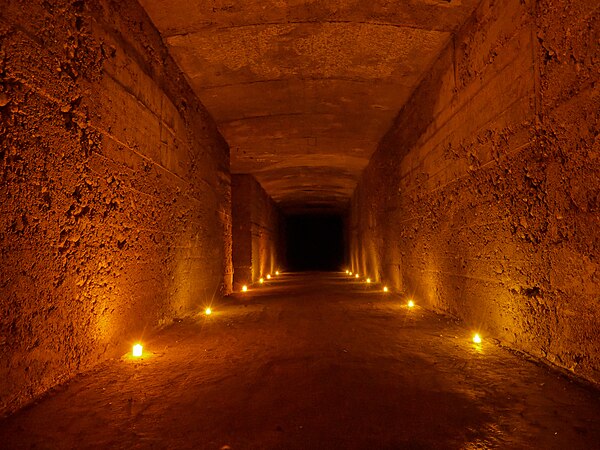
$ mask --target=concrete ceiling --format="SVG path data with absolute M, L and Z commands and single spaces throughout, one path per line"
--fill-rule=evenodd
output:
M 140 0 L 194 90 L 213 116 L 231 148 L 231 172 L 252 174 L 286 212 L 326 211 L 339 212 L 345 208 L 361 172 L 395 117 L 425 72 L 455 31 L 472 12 L 478 0 Z

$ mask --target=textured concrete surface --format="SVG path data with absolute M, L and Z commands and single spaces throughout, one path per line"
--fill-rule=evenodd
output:
M 248 285 L 258 282 L 261 277 L 266 281 L 266 276 L 284 268 L 285 264 L 285 237 L 283 217 L 278 207 L 254 178 L 248 174 L 233 174 L 231 184 L 232 202 L 234 289 L 238 292 L 243 285 Z
M 505 343 L 593 381 L 600 383 L 600 225 L 600 150 L 598 138 L 600 113 L 599 7 L 596 1 L 547 0 L 534 2 L 508 1 L 485 1 L 424 78 L 373 157 L 354 196 L 349 227 L 353 268 L 392 285 L 397 291 L 410 293 L 426 304 L 451 313 L 486 331 Z
M 128 348 L 133 337 L 194 307 L 205 297 L 227 292 L 231 284 L 231 245 L 228 150 L 208 113 L 196 99 L 140 6 L 135 1 L 0 1 L 0 414 L 10 411 L 68 377 Z
M 12 449 L 235 449 L 586 449 L 596 448 L 600 438 L 600 399 L 597 392 L 586 389 L 517 356 L 485 339 L 480 346 L 470 342 L 472 330 L 420 308 L 407 310 L 404 298 L 382 294 L 374 285 L 370 288 L 339 275 L 312 274 L 283 276 L 266 289 L 213 303 L 213 315 L 190 318 L 144 340 L 148 357 L 111 361 L 50 393 L 45 399 L 0 424 L 0 443 Z
M 249 221 L 240 227 L 249 231 L 251 279 L 278 265 L 274 207 L 267 194 L 286 212 L 342 212 L 354 190 L 347 231 L 353 269 L 412 295 L 421 303 L 462 318 L 469 327 L 484 329 L 487 335 L 596 383 L 600 382 L 599 288 L 600 222 L 599 91 L 599 8 L 597 0 L 339 0 L 191 1 L 127 0 L 0 0 L 0 415 L 14 409 L 82 370 L 125 350 L 132 339 L 232 290 L 232 219 L 228 146 L 218 129 L 231 141 L 233 172 L 253 174 L 265 190 L 249 199 Z
M 186 75 L 195 91 L 217 121 L 219 128 L 231 146 L 231 168 L 234 173 L 252 173 L 267 192 L 287 212 L 334 210 L 340 211 L 345 208 L 362 170 L 395 116 L 434 59 L 449 40 L 452 32 L 469 16 L 478 0 L 416 0 L 397 2 L 378 0 L 241 1 L 218 0 L 207 2 L 140 0 L 159 30 L 170 51 Z

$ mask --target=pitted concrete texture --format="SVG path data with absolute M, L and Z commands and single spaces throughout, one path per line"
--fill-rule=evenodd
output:
M 0 424 L 0 441 L 5 448 L 100 449 L 395 449 L 470 449 L 493 448 L 592 449 L 600 442 L 600 401 L 598 394 L 496 346 L 486 338 L 480 346 L 470 341 L 472 331 L 453 321 L 418 307 L 408 310 L 402 297 L 382 294 L 381 286 L 367 285 L 340 274 L 285 274 L 262 288 L 214 304 L 211 317 L 199 315 L 176 324 L 155 336 L 146 336 L 144 343 L 148 356 L 140 360 L 119 359 L 80 376 L 36 404 Z
M 200 298 L 231 290 L 231 231 L 228 147 L 204 107 L 199 103 L 136 0 L 113 2 L 56 0 L 0 1 L 0 415 L 22 406 L 51 387 L 109 357 L 121 354 L 132 334 L 170 320 L 195 306 Z
M 450 38 L 452 33 L 472 12 L 478 0 L 413 0 L 404 2 L 349 0 L 280 1 L 276 0 L 235 2 L 220 0 L 205 2 L 141 0 L 142 4 L 159 30 L 171 53 L 187 77 L 198 96 L 211 113 L 231 147 L 231 168 L 233 173 L 252 173 L 272 198 L 288 212 L 344 209 L 363 168 L 400 109 L 425 72 Z
M 600 128 L 599 61 L 600 9 L 597 0 L 545 0 L 538 3 L 538 15 L 532 15 L 530 5 L 519 0 L 485 1 L 431 68 L 371 160 L 353 197 L 350 227 L 352 269 L 386 280 L 396 290 L 410 292 L 429 304 L 484 328 L 507 345 L 553 363 L 600 385 L 600 150 L 598 137 Z

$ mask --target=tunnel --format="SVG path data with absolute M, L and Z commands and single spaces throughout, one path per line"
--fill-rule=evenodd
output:
M 120 449 L 593 449 L 600 441 L 600 4 L 594 0 L 0 0 L 0 449 Z

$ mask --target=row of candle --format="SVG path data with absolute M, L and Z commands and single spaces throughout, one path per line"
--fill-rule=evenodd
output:
M 482 339 L 479 333 L 474 333 L 472 337 L 473 343 L 478 344 L 482 344 Z M 346 274 L 355 279 L 360 279 L 360 275 L 357 273 L 353 273 L 351 270 L 347 269 L 345 271 Z M 407 308 L 411 309 L 415 307 L 415 303 L 413 299 L 409 298 L 406 304 Z M 389 292 L 389 288 L 384 285 L 382 289 L 385 293 Z M 368 284 L 372 283 L 371 282 L 371 278 L 367 277 L 364 281 Z
M 141 343 L 136 343 L 133 347 L 132 352 L 132 356 L 136 357 L 141 357 L 143 354 L 143 347 Z M 472 338 L 472 341 L 476 344 L 481 344 L 482 339 L 479 333 L 475 333 Z M 360 275 L 358 273 L 354 273 L 346 268 L 345 273 L 355 279 L 360 279 Z M 409 298 L 406 304 L 407 308 L 411 309 L 415 307 L 415 303 L 413 299 Z M 208 316 L 212 314 L 212 309 L 208 307 L 204 309 L 204 314 Z M 243 285 L 241 289 L 243 293 L 248 291 L 248 285 Z M 389 292 L 389 288 L 384 285 L 382 291 L 386 293 Z M 364 280 L 367 284 L 371 284 L 371 279 L 372 278 L 368 277 Z M 264 284 L 265 278 L 261 277 L 259 280 L 259 284 Z M 266 279 L 270 280 L 272 278 L 271 274 L 267 274 Z M 280 275 L 280 272 L 276 270 L 275 275 Z
M 143 356 L 143 344 L 139 343 L 134 344 L 132 350 L 132 356 L 138 358 Z M 204 313 L 207 317 L 213 313 L 211 307 L 207 307 L 204 309 Z M 241 287 L 242 292 L 247 292 L 249 287 L 245 284 Z M 265 277 L 259 277 L 259 284 L 264 284 L 265 280 Z M 267 274 L 266 279 L 269 280 L 272 278 L 272 274 Z M 280 275 L 280 271 L 278 270 L 274 272 L 276 276 Z

